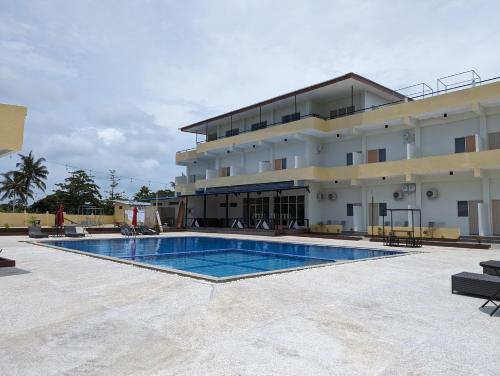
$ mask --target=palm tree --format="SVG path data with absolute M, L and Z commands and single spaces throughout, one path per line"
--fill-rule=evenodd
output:
M 46 180 L 48 175 L 48 171 L 46 167 L 43 163 L 45 162 L 45 158 L 41 158 L 35 159 L 31 150 L 28 155 L 18 154 L 22 161 L 15 163 L 24 185 L 24 204 L 27 205 L 27 198 L 33 198 L 33 188 L 37 188 L 45 192 L 46 186 L 44 180 Z
M 0 175 L 4 178 L 0 183 L 0 194 L 4 193 L 0 198 L 0 200 L 11 199 L 13 212 L 15 211 L 16 200 L 26 201 L 25 192 L 25 185 L 20 173 L 16 171 L 6 172 Z

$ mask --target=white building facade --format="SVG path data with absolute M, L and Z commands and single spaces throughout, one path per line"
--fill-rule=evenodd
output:
M 186 167 L 186 175 L 176 178 L 176 194 L 186 200 L 183 225 L 258 227 L 263 220 L 271 226 L 308 227 L 321 231 L 377 231 L 390 220 L 386 209 L 421 209 L 421 220 L 425 230 L 424 236 L 452 238 L 461 235 L 500 235 L 500 82 L 472 80 L 469 84 L 451 90 L 429 93 L 410 98 L 358 75 L 350 74 L 184 127 L 182 131 L 197 133 L 202 140 L 194 149 L 177 152 L 176 163 Z M 405 228 L 411 226 L 412 217 L 404 211 L 393 215 L 393 225 Z M 420 219 L 417 211 L 413 219 L 415 226 Z

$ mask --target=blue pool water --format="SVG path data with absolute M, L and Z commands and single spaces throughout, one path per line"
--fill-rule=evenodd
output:
M 403 252 L 359 248 L 306 245 L 300 244 L 221 238 L 199 237 L 156 237 L 132 239 L 128 238 L 92 240 L 56 240 L 42 242 L 51 245 L 96 254 L 131 260 L 142 263 L 214 277 L 227 277 L 308 266 L 334 262 L 338 260 L 356 260 L 398 254 Z

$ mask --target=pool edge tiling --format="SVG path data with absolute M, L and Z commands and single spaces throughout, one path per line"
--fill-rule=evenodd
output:
M 309 247 L 321 248 L 321 252 L 348 250 L 353 253 L 357 251 L 383 253 L 379 256 L 369 256 L 352 259 L 319 259 L 314 257 L 284 254 L 279 254 L 277 258 L 302 258 L 304 262 L 313 260 L 313 264 L 259 271 L 231 275 L 217 276 L 166 266 L 127 259 L 131 256 L 120 256 L 103 254 L 61 246 L 52 243 L 62 243 L 66 245 L 73 243 L 81 243 L 85 241 L 127 241 L 127 238 L 72 239 L 65 239 L 34 241 L 28 241 L 28 243 L 96 258 L 135 266 L 147 269 L 213 282 L 228 282 L 243 279 L 259 277 L 273 274 L 277 274 L 342 264 L 360 261 L 375 260 L 391 257 L 402 256 L 421 252 L 406 251 L 393 249 L 388 250 L 377 248 L 332 246 L 305 242 L 299 242 L 268 240 L 241 238 L 226 238 L 194 235 L 185 237 L 169 236 L 144 237 L 136 238 L 137 242 L 145 239 L 168 240 L 173 241 L 180 239 L 184 240 L 191 238 L 201 239 L 205 241 L 210 240 L 246 242 L 258 243 L 262 246 L 282 247 L 286 246 L 303 247 L 309 251 Z M 137 258 L 152 257 L 165 257 L 174 256 L 182 252 L 167 254 L 135 255 L 131 257 Z M 188 258 L 192 258 L 191 254 L 221 252 L 212 250 L 206 251 L 197 250 L 188 252 Z M 234 248 L 232 252 L 245 254 L 256 253 L 252 250 Z M 267 262 L 272 261 L 277 254 L 255 251 L 272 257 Z M 229 251 L 232 249 L 225 249 L 222 251 Z M 235 268 L 234 264 L 228 266 Z

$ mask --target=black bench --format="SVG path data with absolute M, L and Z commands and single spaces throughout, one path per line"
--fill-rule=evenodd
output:
M 500 277 L 495 275 L 471 273 L 467 272 L 464 272 L 452 275 L 452 293 L 460 293 L 488 299 L 483 305 L 482 307 L 491 302 L 496 306 L 490 316 L 493 316 L 500 307 L 500 305 L 495 304 L 494 301 L 500 301 Z

